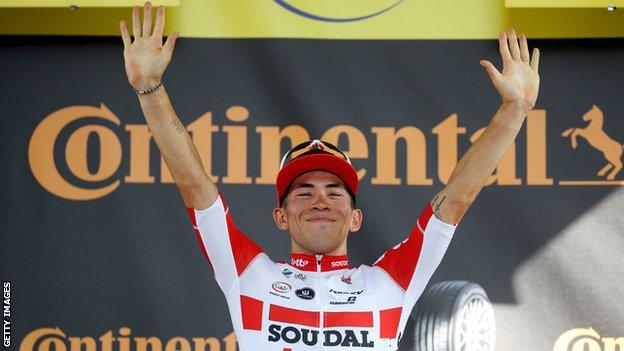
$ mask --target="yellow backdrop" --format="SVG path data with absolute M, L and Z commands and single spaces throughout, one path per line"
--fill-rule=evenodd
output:
M 438 0 L 319 0 L 312 2 L 305 0 L 180 0 L 179 6 L 169 8 L 167 15 L 167 32 L 180 31 L 183 37 L 228 38 L 325 38 L 348 39 L 479 39 L 496 37 L 499 29 L 512 26 L 526 33 L 532 38 L 624 37 L 624 9 L 609 11 L 603 8 L 507 8 L 503 0 L 442 1 Z M 131 18 L 129 8 L 100 8 L 80 7 L 74 10 L 66 8 L 0 8 L 0 34 L 89 35 L 118 35 L 118 20 Z M 362 17 L 392 5 L 396 6 L 381 14 L 364 20 L 340 23 L 314 20 L 295 13 L 280 5 L 280 1 L 302 11 L 323 17 L 336 18 Z M 624 8 L 624 0 L 610 1 Z

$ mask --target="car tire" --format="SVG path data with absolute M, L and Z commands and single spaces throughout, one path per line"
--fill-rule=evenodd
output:
M 465 281 L 447 281 L 436 283 L 424 292 L 416 306 L 412 315 L 414 322 L 414 345 L 416 351 L 493 351 L 495 347 L 495 325 L 493 309 L 484 289 L 476 283 Z

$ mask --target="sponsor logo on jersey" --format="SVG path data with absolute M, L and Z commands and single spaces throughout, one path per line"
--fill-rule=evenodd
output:
M 351 304 L 355 304 L 357 297 L 355 296 L 351 296 L 347 298 L 347 301 L 330 301 L 330 304 L 333 305 L 342 305 Z
M 290 297 L 280 293 L 276 293 L 275 291 L 269 291 L 269 295 L 270 293 L 271 295 L 279 297 L 283 299 L 288 299 L 289 301 Z
M 351 284 L 351 276 L 343 276 L 345 275 L 341 276 L 341 280 L 342 282 L 347 284 Z
M 293 272 L 287 268 L 285 268 L 282 272 L 284 276 L 289 277 L 293 274 Z
M 317 345 L 321 341 L 323 346 L 330 347 L 334 346 L 351 347 L 359 347 L 374 348 L 374 342 L 368 339 L 369 331 L 361 330 L 357 331 L 351 330 L 323 330 L 322 333 L 318 330 L 302 328 L 298 328 L 293 326 L 286 326 L 283 329 L 281 325 L 273 324 L 268 327 L 269 332 L 268 341 L 275 342 L 283 341 L 290 344 L 294 344 L 302 342 L 306 345 L 311 346 Z
M 336 294 L 343 294 L 354 295 L 358 295 L 362 294 L 364 290 L 352 291 L 340 291 L 332 289 L 330 289 L 330 292 Z
M 303 299 L 309 300 L 314 298 L 315 297 L 315 293 L 313 289 L 306 287 L 305 288 L 299 289 L 295 291 L 296 295 L 297 296 Z
M 347 260 L 344 260 L 340 261 L 335 261 L 331 262 L 331 267 L 333 268 L 337 267 L 341 267 L 348 266 L 348 262 Z
M 294 275 L 294 278 L 299 279 L 303 281 L 305 281 L 307 279 L 307 275 L 306 275 L 302 273 L 299 273 Z
M 309 261 L 301 258 L 296 259 L 292 258 L 291 261 L 291 265 L 293 266 L 302 268 L 307 266 L 309 263 Z
M 277 281 L 272 284 L 273 291 L 274 290 L 280 293 L 286 293 L 291 290 L 292 286 L 287 283 L 279 281 Z

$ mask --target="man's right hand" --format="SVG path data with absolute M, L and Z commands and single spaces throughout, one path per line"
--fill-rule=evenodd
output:
M 163 46 L 162 38 L 165 22 L 165 9 L 162 5 L 158 8 L 156 21 L 152 32 L 152 7 L 150 2 L 146 2 L 144 8 L 144 16 L 142 25 L 139 12 L 139 7 L 135 6 L 132 13 L 133 31 L 134 41 L 131 41 L 126 24 L 124 20 L 120 21 L 120 27 L 124 48 L 125 69 L 129 82 L 135 90 L 147 90 L 156 86 L 161 82 L 163 74 L 171 59 L 173 53 L 175 42 L 179 35 L 178 31 L 169 36 Z
M 139 95 L 139 101 L 150 131 L 176 183 L 187 208 L 204 209 L 210 206 L 217 198 L 218 190 L 204 170 L 200 156 L 190 136 L 175 112 L 164 86 L 150 93 Z M 120 21 L 120 28 L 124 45 L 125 68 L 129 82 L 135 90 L 144 91 L 158 86 L 171 59 L 176 39 L 179 35 L 177 32 L 168 37 L 163 46 L 162 38 L 165 22 L 165 7 L 159 7 L 156 20 L 152 29 L 151 3 L 147 2 L 144 7 L 144 16 L 142 24 L 138 7 L 134 7 L 132 15 L 134 40 L 131 41 L 125 21 Z

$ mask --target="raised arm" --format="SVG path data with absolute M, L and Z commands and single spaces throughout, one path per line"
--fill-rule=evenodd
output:
M 539 52 L 536 47 L 530 57 L 525 35 L 521 34 L 519 40 L 513 28 L 505 32 L 501 32 L 499 36 L 499 48 L 503 64 L 503 69 L 500 73 L 491 62 L 482 59 L 480 63 L 485 69 L 492 82 L 502 99 L 501 105 L 480 137 L 463 156 L 454 169 L 445 188 L 437 194 L 431 202 L 434 213 L 440 220 L 452 224 L 458 223 L 471 205 L 502 158 L 514 140 L 520 129 L 527 114 L 534 106 L 538 96 L 539 84 L 538 68 L 539 64 Z
M 155 141 L 169 168 L 186 206 L 190 208 L 201 209 L 209 207 L 215 200 L 217 196 L 217 188 L 205 172 L 200 158 L 191 138 L 182 123 L 178 118 L 163 85 L 151 93 L 137 94 L 147 123 Z M 164 45 L 162 36 L 165 23 L 165 10 L 163 6 L 158 7 L 156 20 L 152 31 L 152 8 L 151 3 L 147 2 L 144 7 L 144 16 L 142 24 L 140 19 L 139 8 L 134 6 L 132 16 L 134 41 L 131 40 L 125 21 L 120 21 L 120 28 L 124 46 L 125 68 L 129 82 L 136 91 L 147 91 L 158 86 L 162 81 L 162 77 L 171 59 L 176 41 L 179 35 L 177 32 L 168 37 Z

